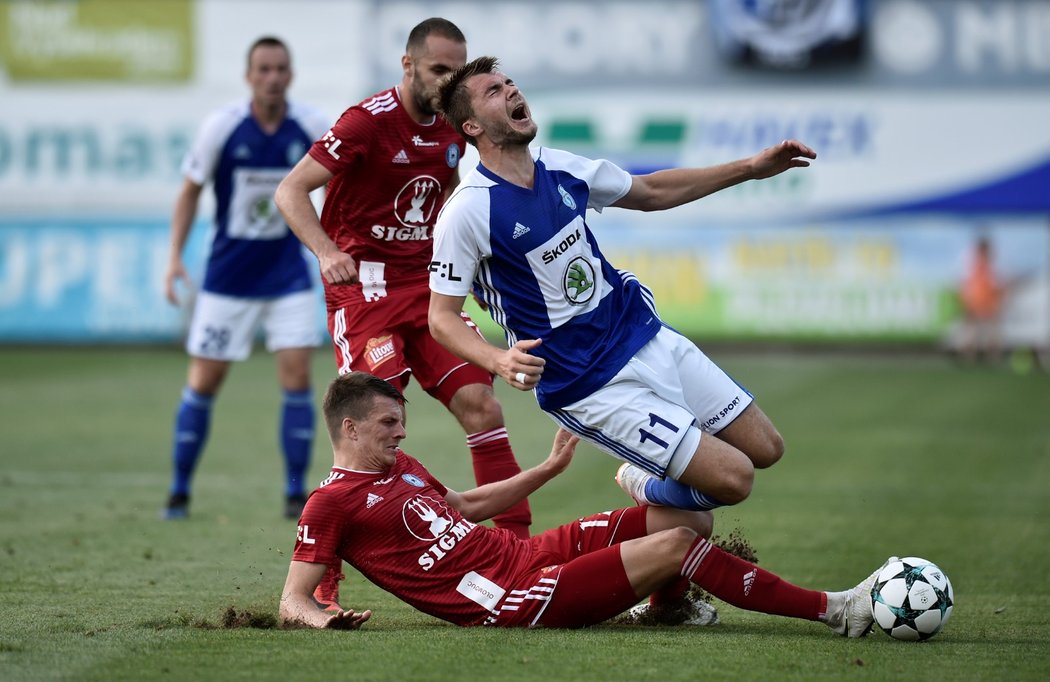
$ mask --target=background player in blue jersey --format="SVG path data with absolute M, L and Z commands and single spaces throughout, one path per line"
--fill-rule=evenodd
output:
M 746 159 L 707 168 L 669 169 L 635 177 L 607 161 L 594 161 L 562 151 L 528 146 L 538 131 L 524 97 L 511 79 L 497 70 L 497 59 L 484 56 L 465 65 L 444 83 L 439 96 L 445 117 L 478 149 L 481 164 L 463 180 L 438 219 L 431 272 L 429 321 L 434 337 L 458 355 L 497 374 L 521 391 L 535 389 L 540 407 L 565 428 L 624 461 L 616 480 L 636 501 L 699 510 L 737 503 L 749 496 L 756 468 L 771 467 L 783 454 L 783 439 L 748 391 L 736 383 L 691 342 L 661 322 L 650 293 L 631 273 L 615 269 L 603 256 L 585 220 L 585 209 L 611 206 L 646 211 L 672 208 L 747 180 L 765 178 L 808 164 L 816 153 L 798 141 L 786 141 Z M 492 346 L 462 323 L 459 312 L 472 287 L 507 334 L 509 350 Z
M 266 36 L 254 42 L 248 53 L 246 80 L 251 89 L 251 100 L 225 106 L 207 118 L 183 163 L 184 181 L 172 216 L 170 262 L 165 278 L 166 294 L 171 304 L 178 304 L 176 282 L 189 280 L 181 256 L 195 216 L 203 186 L 211 180 L 215 194 L 215 230 L 202 285 L 196 299 L 186 347 L 191 357 L 187 380 L 176 415 L 172 453 L 174 474 L 164 518 L 173 519 L 187 517 L 192 475 L 207 438 L 212 404 L 233 361 L 246 360 L 260 325 L 265 332 L 267 349 L 275 354 L 283 400 L 279 435 L 286 464 L 285 516 L 297 519 L 305 502 L 304 475 L 309 465 L 315 417 L 310 389 L 310 359 L 312 348 L 320 345 L 319 304 L 301 244 L 284 223 L 272 200 L 279 182 L 326 129 L 328 118 L 319 111 L 287 101 L 285 95 L 292 78 L 290 54 L 282 40 Z

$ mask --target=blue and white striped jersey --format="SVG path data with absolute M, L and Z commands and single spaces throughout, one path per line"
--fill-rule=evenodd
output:
M 436 226 L 430 289 L 449 296 L 466 296 L 472 289 L 487 305 L 492 318 L 506 330 L 508 343 L 537 338 L 544 342 L 533 353 L 546 359 L 545 371 L 536 389 L 538 402 L 544 410 L 557 409 L 587 396 L 610 380 L 645 343 L 655 336 L 661 325 L 650 292 L 629 272 L 615 269 L 603 256 L 584 218 L 587 207 L 600 211 L 628 193 L 632 182 L 630 174 L 608 161 L 587 159 L 567 152 L 542 147 L 531 150 L 536 167 L 532 190 L 508 183 L 480 165 L 464 178 L 439 216 Z
M 183 162 L 183 175 L 200 186 L 212 180 L 216 201 L 215 228 L 202 289 L 213 293 L 246 298 L 269 298 L 310 289 L 312 284 L 301 243 L 286 225 L 273 200 L 277 185 L 328 127 L 328 119 L 315 109 L 289 103 L 286 117 L 277 131 L 271 135 L 261 129 L 251 114 L 249 101 L 225 106 L 207 118 Z

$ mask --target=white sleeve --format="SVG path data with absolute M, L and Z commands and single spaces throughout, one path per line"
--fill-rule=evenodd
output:
M 333 125 L 334 119 L 315 107 L 298 103 L 292 103 L 292 109 L 294 116 L 300 123 L 306 133 L 315 141 L 321 138 Z
M 208 116 L 201 126 L 190 149 L 182 161 L 181 171 L 183 175 L 195 183 L 202 186 L 212 179 L 224 144 L 241 119 L 240 111 L 245 105 L 232 105 L 215 112 Z
M 585 182 L 589 188 L 588 208 L 594 209 L 599 212 L 627 194 L 632 185 L 632 177 L 629 173 L 610 161 L 603 159 L 596 160 L 576 155 L 566 151 L 548 148 L 539 148 L 538 156 L 549 170 L 563 170 Z
M 430 265 L 430 289 L 434 292 L 450 296 L 467 296 L 471 291 L 475 275 L 482 260 L 491 255 L 488 219 L 488 189 L 474 186 L 465 187 L 461 185 L 444 206 L 436 222 L 434 236 L 433 259 Z

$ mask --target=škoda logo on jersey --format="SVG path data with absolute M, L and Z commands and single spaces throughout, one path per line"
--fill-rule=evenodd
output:
M 573 305 L 583 305 L 590 301 L 594 294 L 595 272 L 593 265 L 582 256 L 578 256 L 567 264 L 563 279 L 563 289 L 567 301 Z

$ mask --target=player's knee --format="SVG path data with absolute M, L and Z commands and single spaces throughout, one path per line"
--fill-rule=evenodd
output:
M 469 432 L 475 432 L 492 428 L 503 425 L 504 419 L 501 405 L 491 390 L 485 387 L 473 385 L 464 387 L 455 394 L 449 408 Z
M 686 552 L 698 536 L 697 531 L 685 526 L 678 526 L 660 532 L 651 538 L 655 545 L 654 550 L 658 556 L 671 557 L 678 557 Z
M 768 434 L 763 443 L 752 460 L 756 468 L 766 468 L 770 467 L 776 463 L 783 457 L 785 450 L 785 444 L 783 439 L 779 432 L 774 429 Z
M 717 495 L 719 500 L 728 505 L 735 505 L 745 500 L 750 494 L 753 486 L 754 476 L 754 467 L 746 467 L 727 473 L 722 488 Z

